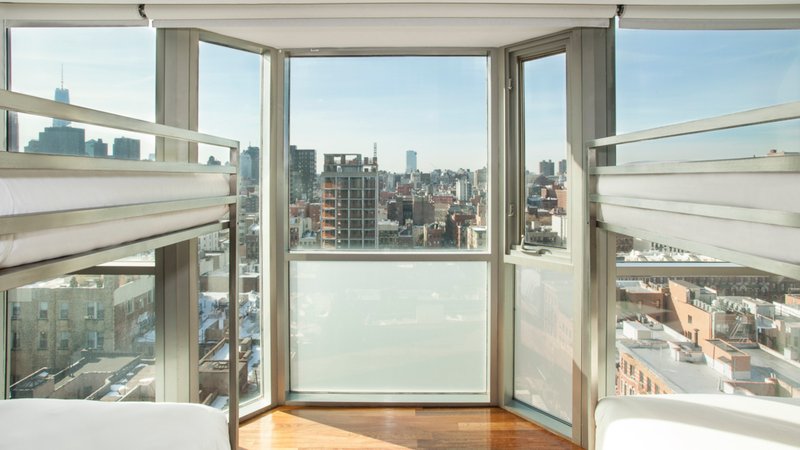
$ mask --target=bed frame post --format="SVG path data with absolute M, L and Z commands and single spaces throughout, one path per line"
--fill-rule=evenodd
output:
M 229 415 L 229 431 L 231 447 L 234 450 L 238 449 L 239 404 L 238 367 L 239 361 L 238 296 L 239 292 L 238 229 L 238 201 L 228 206 L 230 211 L 229 236 L 229 321 L 228 334 L 229 344 L 229 403 L 228 407 Z M 238 175 L 234 172 L 230 177 L 230 194 L 238 196 Z M 238 147 L 230 147 L 230 164 L 238 168 Z

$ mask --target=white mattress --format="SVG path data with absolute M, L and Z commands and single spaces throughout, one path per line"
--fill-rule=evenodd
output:
M 597 178 L 596 193 L 601 195 L 758 209 L 784 211 L 800 213 L 800 173 L 702 173 L 698 174 L 624 175 L 604 175 Z M 598 205 L 598 220 L 605 223 L 640 229 L 664 236 L 699 242 L 721 248 L 789 263 L 800 264 L 800 253 L 788 242 L 800 242 L 800 229 L 789 227 L 700 216 L 611 205 Z M 720 257 L 710 253 L 710 257 Z
M 714 449 L 737 450 L 787 450 L 800 448 L 800 399 L 704 394 L 676 394 L 670 395 L 608 397 L 599 401 L 595 414 L 596 424 L 596 450 L 635 450 Z
M 168 174 L 148 175 L 132 173 L 73 173 L 65 174 L 53 171 L 15 171 L 10 175 L 3 172 L 0 178 L 0 216 L 113 206 L 229 195 L 228 177 L 224 174 Z M 228 210 L 224 205 L 206 208 L 77 226 L 0 236 L 0 268 L 20 265 L 92 250 L 216 221 L 222 218 Z
M 129 402 L 113 403 L 82 400 L 19 399 L 0 401 L 0 450 L 13 449 L 106 450 L 162 450 L 230 450 L 226 416 L 220 411 L 206 406 L 194 404 Z

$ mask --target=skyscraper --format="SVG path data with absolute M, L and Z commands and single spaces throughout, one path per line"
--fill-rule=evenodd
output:
M 31 140 L 25 148 L 25 152 L 67 155 L 84 155 L 86 150 L 85 145 L 85 130 L 80 128 L 74 128 L 66 126 L 58 127 L 46 127 L 44 131 L 39 133 L 38 140 Z
M 69 90 L 64 87 L 64 81 L 63 66 L 62 64 L 61 73 L 61 86 L 55 89 L 54 100 L 58 102 L 66 104 L 70 104 Z M 68 121 L 59 119 L 53 119 L 53 127 L 64 127 L 68 126 L 72 122 Z
M 85 152 L 87 156 L 94 157 L 108 157 L 108 144 L 101 139 L 94 140 L 93 139 L 86 142 L 85 147 Z
M 405 173 L 409 174 L 415 172 L 417 169 L 417 152 L 413 150 L 407 150 L 406 155 L 406 171 Z
M 290 182 L 290 204 L 300 200 L 312 201 L 314 194 L 314 186 L 316 178 L 316 150 L 312 149 L 299 149 L 294 145 L 290 145 L 289 158 Z
M 359 154 L 325 154 L 322 178 L 323 189 L 322 200 L 321 245 L 323 249 L 357 249 L 376 248 L 378 243 L 377 234 L 378 187 L 378 167 L 376 159 L 364 158 Z
M 243 169 L 240 171 L 243 177 L 253 180 L 257 183 L 260 178 L 260 151 L 259 147 L 253 146 L 249 146 L 242 152 L 244 156 L 249 156 L 250 162 L 250 169 L 251 170 L 247 171 Z
M 548 176 L 555 176 L 555 163 L 551 160 L 542 160 L 539 164 L 539 171 L 541 175 Z
M 566 159 L 564 159 L 559 161 L 558 166 L 558 173 L 559 175 L 563 175 L 567 173 L 567 163 Z
M 113 157 L 116 159 L 123 159 L 140 160 L 140 140 L 124 137 L 114 138 L 113 149 Z

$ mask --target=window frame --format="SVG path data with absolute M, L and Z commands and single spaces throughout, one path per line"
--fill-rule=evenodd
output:
M 406 48 L 400 49 L 380 48 L 376 49 L 291 49 L 282 52 L 273 63 L 280 72 L 279 86 L 283 86 L 283 95 L 278 96 L 273 104 L 273 115 L 282 119 L 273 143 L 277 157 L 271 171 L 278 184 L 270 199 L 276 207 L 272 209 L 277 231 L 275 245 L 278 271 L 276 291 L 277 298 L 278 340 L 273 350 L 277 358 L 277 378 L 278 402 L 289 405 L 300 404 L 336 404 L 354 402 L 370 404 L 400 403 L 439 404 L 491 404 L 496 401 L 496 313 L 498 300 L 499 270 L 498 246 L 500 233 L 498 172 L 501 144 L 497 119 L 499 111 L 500 85 L 498 68 L 501 63 L 501 54 L 498 49 L 480 48 Z M 479 56 L 487 58 L 487 177 L 489 193 L 487 200 L 487 217 L 488 233 L 486 249 L 470 251 L 381 249 L 369 250 L 306 250 L 289 248 L 289 172 L 288 168 L 289 136 L 289 59 L 293 57 L 356 57 L 443 56 Z M 487 377 L 486 392 L 481 394 L 410 394 L 350 393 L 344 394 L 300 393 L 292 392 L 290 384 L 289 285 L 289 263 L 302 261 L 379 262 L 454 262 L 481 261 L 487 264 Z

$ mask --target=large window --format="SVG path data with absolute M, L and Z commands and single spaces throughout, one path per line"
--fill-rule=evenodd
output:
M 407 263 L 385 262 L 294 262 L 290 267 L 291 386 L 294 392 L 339 393 L 485 393 L 487 388 L 488 301 L 487 264 L 483 262 L 423 262 Z
M 9 32 L 9 86 L 12 91 L 150 121 L 155 120 L 155 30 L 150 28 L 11 28 Z M 138 160 L 154 159 L 155 139 L 151 136 L 66 121 L 22 114 L 9 113 L 9 151 L 29 152 Z
M 156 371 L 155 348 L 156 338 L 154 292 L 154 277 L 135 275 L 71 275 L 25 286 L 9 291 L 8 296 L 16 307 L 18 317 L 8 322 L 12 338 L 9 364 L 10 398 L 39 398 L 84 399 L 110 401 L 154 401 Z M 67 305 L 67 308 L 59 307 L 60 314 L 43 316 L 40 312 L 55 309 L 57 305 Z M 130 303 L 134 306 L 132 312 L 127 308 Z
M 450 57 L 298 57 L 290 58 L 290 145 L 287 153 L 289 172 L 289 247 L 296 250 L 323 249 L 373 250 L 377 249 L 462 250 L 485 250 L 487 246 L 488 203 L 487 60 L 485 56 L 454 56 Z
M 800 100 L 800 30 L 694 31 L 619 29 L 616 40 L 617 112 L 617 131 L 623 133 Z M 764 156 L 772 152 L 800 152 L 800 120 L 789 121 L 626 145 L 617 148 L 617 163 L 663 160 L 704 160 Z
M 241 356 L 239 370 L 240 403 L 246 403 L 265 395 L 264 376 L 270 372 L 261 356 L 265 341 L 268 349 L 267 308 L 262 307 L 262 257 L 261 230 L 262 198 L 261 118 L 262 55 L 200 41 L 199 52 L 199 131 L 238 140 L 240 144 L 239 163 L 238 257 L 239 261 L 239 346 Z M 223 408 L 227 401 L 227 381 L 228 371 L 227 310 L 229 302 L 228 282 L 230 245 L 228 231 L 207 235 L 200 239 L 200 294 L 199 301 L 200 319 L 199 344 L 201 401 Z M 197 162 L 209 164 L 229 164 L 229 150 L 200 145 Z
M 650 263 L 649 274 L 628 275 L 630 264 L 642 266 L 642 255 L 656 262 L 666 260 L 694 261 L 708 259 L 701 255 L 639 239 L 620 236 L 617 242 L 618 268 L 616 305 L 615 388 L 618 395 L 685 393 L 722 393 L 794 398 L 800 394 L 800 281 L 777 275 L 725 265 L 731 274 L 724 274 L 718 265 L 713 268 L 698 266 L 683 269 Z M 637 272 L 648 271 L 640 267 Z
M 287 241 L 289 312 L 289 393 L 325 400 L 325 395 L 422 395 L 422 401 L 437 401 L 437 395 L 456 395 L 449 401 L 488 401 L 489 380 L 489 236 L 488 57 L 482 56 L 321 56 L 294 56 L 289 58 L 289 132 L 287 152 Z

